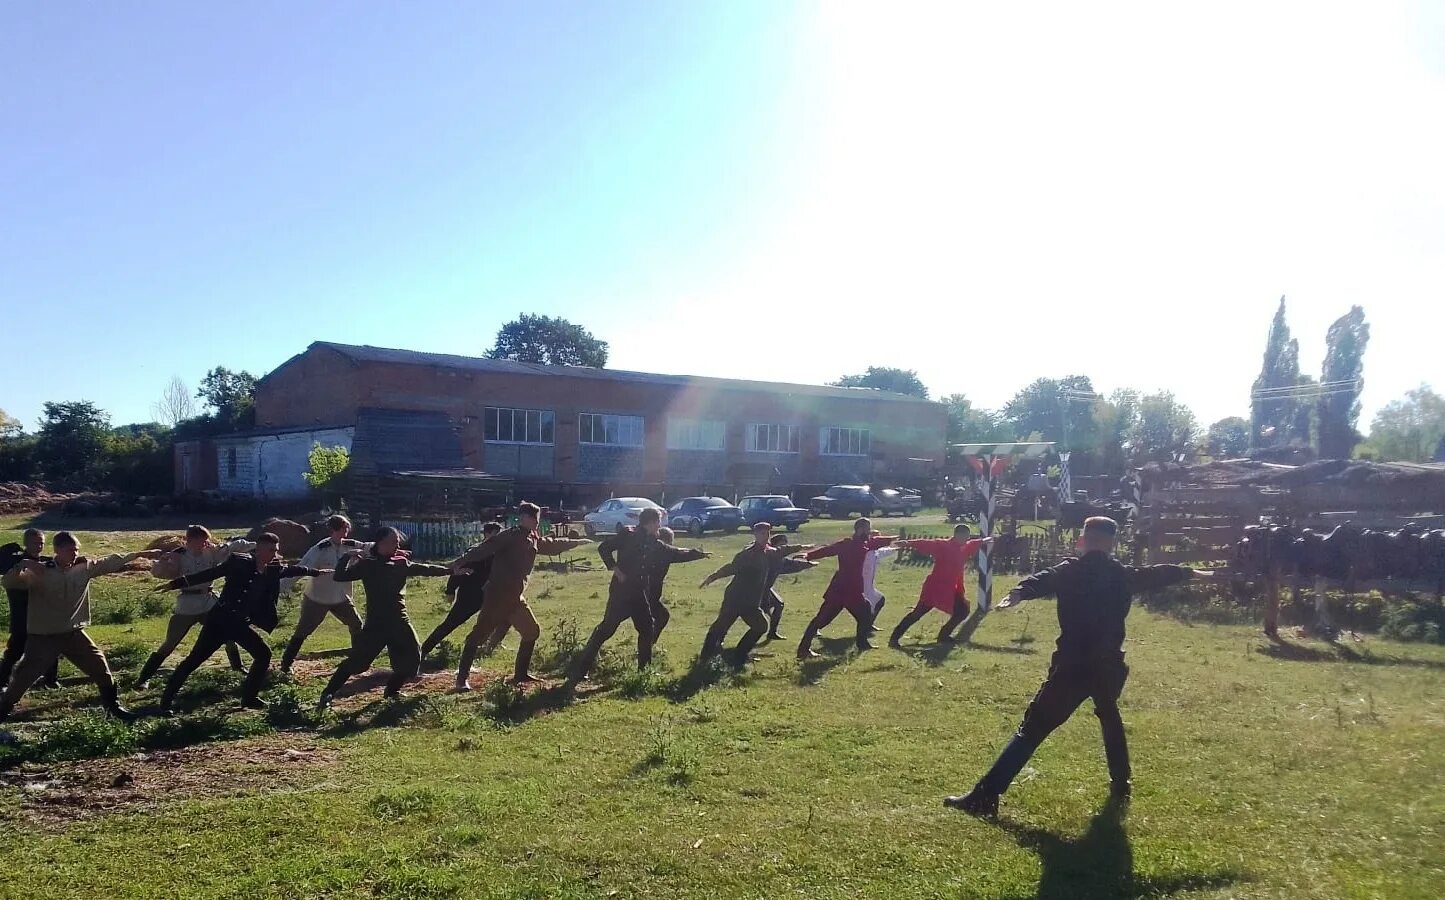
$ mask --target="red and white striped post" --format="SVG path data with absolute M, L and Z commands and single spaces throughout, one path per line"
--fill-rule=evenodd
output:
M 980 537 L 986 538 L 991 535 L 996 512 L 998 482 L 1013 457 L 1032 458 L 1042 456 L 1055 445 L 1051 442 L 1023 442 L 996 444 L 957 444 L 953 448 L 965 454 L 978 477 L 979 491 L 984 501 L 984 509 L 980 516 Z M 992 583 L 991 550 L 985 546 L 978 554 L 977 561 L 979 576 L 979 614 L 987 612 L 992 604 Z

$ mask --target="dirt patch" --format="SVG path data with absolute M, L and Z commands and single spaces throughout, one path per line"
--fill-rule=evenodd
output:
M 146 549 L 151 550 L 158 549 L 166 551 L 173 551 L 184 546 L 185 542 L 184 538 L 180 535 L 176 534 L 164 534 L 154 539 L 147 544 Z
M 358 709 L 379 699 L 392 673 L 390 669 L 374 668 L 349 680 L 333 699 L 333 708 L 339 711 Z M 455 671 L 451 669 L 425 671 L 403 687 L 403 694 L 410 695 L 452 693 L 455 688 Z M 293 667 L 293 675 L 297 680 L 306 682 L 317 680 L 323 684 L 335 671 L 340 659 L 298 659 Z M 490 683 L 507 678 L 504 673 L 493 671 L 474 671 L 467 681 L 473 693 L 482 692 Z M 524 695 L 529 695 L 562 685 L 562 679 L 542 679 L 523 688 Z
M 281 791 L 301 785 L 339 764 L 341 754 L 333 748 L 323 747 L 305 735 L 287 734 L 229 744 L 215 744 L 47 766 L 28 766 L 16 771 L 0 773 L 0 791 L 19 794 L 21 812 L 30 822 L 45 827 L 58 827 L 95 817 L 162 806 L 189 799 L 224 797 Z

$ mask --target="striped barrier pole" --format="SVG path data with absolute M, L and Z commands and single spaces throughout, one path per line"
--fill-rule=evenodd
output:
M 1073 502 L 1073 494 L 1071 485 L 1070 464 L 1071 451 L 1062 451 L 1058 454 L 1060 459 L 1060 479 L 1058 487 L 1058 499 L 1061 504 Z
M 994 444 L 958 444 L 953 447 L 967 458 L 978 477 L 978 488 L 984 502 L 984 507 L 980 516 L 980 537 L 988 538 L 991 534 L 996 513 L 998 483 L 1012 457 L 1038 458 L 1044 455 L 1054 446 L 1052 442 L 1017 442 Z M 992 580 L 991 551 L 985 547 L 978 553 L 979 587 L 980 592 L 979 607 L 980 614 L 988 611 L 992 604 Z

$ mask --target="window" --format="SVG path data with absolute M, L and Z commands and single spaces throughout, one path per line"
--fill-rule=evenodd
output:
M 824 427 L 820 431 L 820 454 L 825 455 L 860 456 L 868 455 L 870 451 L 870 432 L 865 429 L 841 428 Z
M 228 477 L 233 479 L 237 477 L 237 450 L 233 447 L 227 450 L 227 469 Z
M 751 424 L 746 427 L 746 449 L 750 452 L 798 453 L 800 449 L 798 426 L 769 424 Z
M 725 450 L 725 423 L 720 421 L 681 419 L 668 419 L 667 448 L 674 450 L 697 450 L 720 451 Z
M 549 410 L 536 410 L 486 407 L 483 413 L 484 438 L 487 442 L 550 445 L 554 444 L 554 413 Z
M 643 417 L 633 416 L 587 413 L 580 413 L 579 418 L 579 441 L 583 444 L 591 444 L 633 447 L 642 447 L 644 442 Z

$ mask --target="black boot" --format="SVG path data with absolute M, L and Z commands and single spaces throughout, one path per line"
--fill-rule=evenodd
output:
M 812 650 L 812 644 L 819 630 L 815 623 L 810 622 L 805 631 L 797 651 L 797 658 L 801 660 L 811 658 L 815 658 L 819 656 L 816 652 Z
M 8 685 L 11 672 L 14 666 L 15 661 L 7 654 L 0 658 L 0 691 L 3 691 Z
M 911 627 L 920 620 L 926 611 L 915 608 L 907 613 L 894 630 L 889 640 L 889 646 L 900 650 L 901 639 Z
M 740 640 L 735 650 L 735 667 L 739 669 L 745 667 L 749 659 L 749 655 L 762 638 L 762 634 L 755 634 L 749 630 Z
M 135 688 L 142 691 L 148 687 L 148 683 L 158 672 L 166 658 L 156 651 L 147 659 L 136 679 Z
M 976 787 L 966 795 L 947 797 L 944 801 L 944 805 L 950 808 L 957 809 L 975 817 L 989 819 L 997 817 L 998 813 L 999 795 L 995 794 L 983 793 Z
M 113 683 L 102 687 L 100 691 L 102 705 L 106 712 L 123 723 L 135 722 L 138 716 L 125 708 L 120 703 L 118 697 L 118 691 Z
M 856 646 L 859 651 L 863 651 L 875 649 L 869 639 L 873 629 L 871 617 L 863 619 L 858 623 L 856 633 Z
M 535 645 L 535 640 L 526 640 L 521 642 L 517 654 L 514 671 L 514 682 L 518 684 L 532 683 L 538 680 L 531 676 L 529 671 Z

